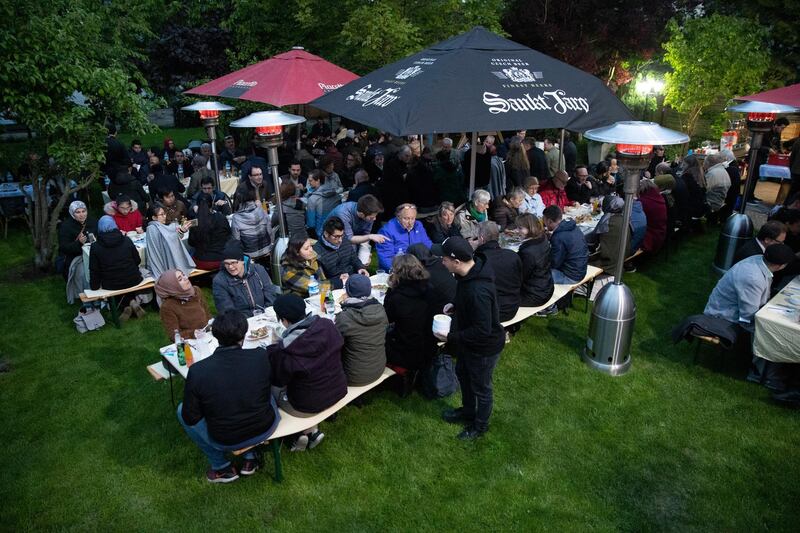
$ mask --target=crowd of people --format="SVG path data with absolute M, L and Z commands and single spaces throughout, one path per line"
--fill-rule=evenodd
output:
M 666 162 L 663 147 L 655 147 L 652 164 L 641 176 L 627 228 L 622 217 L 625 201 L 620 191 L 624 171 L 613 156 L 590 167 L 577 164 L 575 144 L 568 137 L 564 147 L 545 137 L 542 150 L 526 131 L 513 132 L 501 142 L 491 135 L 460 149 L 446 136 L 432 149 L 414 136 L 406 139 L 343 128 L 334 134 L 321 119 L 304 137 L 299 150 L 288 139 L 280 151 L 280 202 L 289 241 L 281 258 L 273 258 L 279 217 L 265 156 L 254 142 L 246 153 L 227 135 L 218 162 L 241 179 L 232 198 L 217 188 L 208 145 L 200 144 L 197 153 L 177 148 L 170 139 L 146 152 L 136 140 L 128 151 L 109 135 L 109 201 L 99 222 L 92 219 L 82 201 L 73 202 L 59 232 L 60 252 L 73 275 L 84 244 L 91 241 L 89 286 L 93 289 L 126 288 L 141 283 L 140 257 L 128 235 L 147 234 L 147 269 L 152 276 L 166 336 L 190 338 L 212 318 L 202 292 L 188 278 L 194 268 L 213 271 L 212 292 L 217 315 L 212 328 L 220 347 L 214 356 L 192 366 L 178 418 L 210 461 L 209 481 L 226 482 L 256 472 L 259 458 L 247 454 L 238 470 L 225 457 L 225 452 L 264 440 L 278 424 L 279 408 L 296 416 L 309 416 L 328 408 L 344 396 L 347 386 L 374 382 L 387 364 L 403 376 L 404 390 L 428 367 L 442 344 L 457 357 L 456 371 L 462 391 L 462 407 L 442 414 L 445 421 L 462 424 L 461 439 L 475 439 L 488 430 L 492 404 L 492 373 L 504 345 L 517 330 L 501 325 L 515 316 L 520 307 L 541 307 L 551 300 L 556 284 L 580 285 L 591 263 L 612 274 L 618 266 L 620 241 L 625 237 L 628 256 L 639 249 L 655 255 L 676 227 L 691 228 L 693 219 L 720 219 L 734 209 L 741 188 L 739 170 L 732 153 Z M 741 260 L 747 279 L 754 270 L 795 273 L 800 232 L 800 198 L 793 196 L 740 254 L 764 256 Z M 266 348 L 241 349 L 248 319 L 272 306 L 285 329 L 279 342 Z M 740 281 L 727 281 L 710 299 L 708 312 L 746 323 L 752 320 L 753 309 L 735 310 Z M 305 313 L 305 297 L 344 288 L 343 310 L 332 319 Z M 586 235 L 565 211 L 583 203 L 603 208 L 595 229 Z M 368 270 L 373 263 L 390 274 L 383 304 L 373 298 Z M 293 438 L 292 450 L 315 448 L 324 436 L 317 426 Z M 134 293 L 123 300 L 123 318 L 144 314 L 143 302 Z M 451 332 L 444 336 L 432 332 L 433 316 L 444 313 L 452 316 Z M 471 150 L 475 150 L 475 190 L 468 196 Z M 280 265 L 280 288 L 268 272 L 273 259 Z M 501 244 L 506 235 L 520 243 L 518 253 Z M 537 312 L 541 316 L 556 314 L 563 301 Z M 752 303 L 765 301 L 760 291 Z

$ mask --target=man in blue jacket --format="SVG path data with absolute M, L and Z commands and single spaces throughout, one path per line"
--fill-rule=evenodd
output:
M 573 220 L 562 220 L 562 212 L 558 206 L 553 205 L 546 208 L 543 213 L 543 220 L 546 228 L 551 234 L 550 240 L 551 248 L 551 268 L 554 284 L 567 284 L 571 285 L 579 283 L 586 276 L 588 261 L 588 248 L 584 236 Z
M 366 265 L 370 264 L 371 250 L 370 242 L 382 243 L 386 240 L 384 236 L 372 233 L 373 226 L 379 214 L 383 213 L 383 205 L 374 195 L 368 194 L 355 201 L 349 201 L 341 204 L 332 210 L 328 216 L 326 221 L 337 217 L 344 226 L 344 240 L 349 242 L 357 249 L 358 259 L 362 264 Z
M 391 267 L 393 259 L 396 255 L 405 253 L 411 245 L 421 243 L 430 248 L 432 243 L 420 221 L 416 220 L 417 209 L 415 205 L 410 203 L 405 203 L 398 206 L 395 212 L 396 216 L 382 227 L 379 231 L 379 235 L 386 237 L 385 241 L 376 245 L 380 268 L 388 271 Z

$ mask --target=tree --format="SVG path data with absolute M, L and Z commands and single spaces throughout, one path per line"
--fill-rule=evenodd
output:
M 143 80 L 135 78 L 131 70 L 136 51 L 121 38 L 122 32 L 114 29 L 117 19 L 113 15 L 118 6 L 108 3 L 101 5 L 89 0 L 31 0 L 24 2 L 3 2 L 0 11 L 5 26 L 0 35 L 0 53 L 4 59 L 0 64 L 0 108 L 35 132 L 47 155 L 57 161 L 55 166 L 34 163 L 32 170 L 33 204 L 27 217 L 34 243 L 34 263 L 40 270 L 51 266 L 55 246 L 58 217 L 70 195 L 87 187 L 101 175 L 100 169 L 105 159 L 106 122 L 117 121 L 134 131 L 145 132 L 155 128 L 147 121 L 147 112 L 151 105 L 138 89 Z M 68 185 L 53 206 L 49 203 L 46 188 L 48 180 L 62 176 Z M 84 102 L 80 104 L 76 94 L 82 95 Z M 43 164 L 47 157 L 37 160 Z
M 694 133 L 698 120 L 705 109 L 722 99 L 726 100 L 738 95 L 743 95 L 758 91 L 764 81 L 770 66 L 770 58 L 764 43 L 767 31 L 750 20 L 716 14 L 709 17 L 688 19 L 682 26 L 674 19 L 668 24 L 669 38 L 664 44 L 665 60 L 672 70 L 666 77 L 665 103 L 685 115 L 684 131 L 690 136 Z
M 659 46 L 664 35 L 665 21 L 676 14 L 686 12 L 699 2 L 695 0 L 626 0 L 615 2 L 608 2 L 604 0 L 577 0 L 569 2 L 555 3 L 550 0 L 516 0 L 511 2 L 503 20 L 503 26 L 509 33 L 512 39 L 601 78 L 614 90 L 627 84 L 634 78 L 641 63 L 648 61 L 659 52 Z

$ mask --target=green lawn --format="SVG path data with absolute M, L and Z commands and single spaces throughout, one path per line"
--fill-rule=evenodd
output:
M 246 530 L 313 531 L 460 530 L 797 531 L 800 496 L 800 416 L 769 403 L 767 391 L 742 380 L 747 363 L 733 360 L 722 373 L 713 352 L 706 352 L 697 365 L 692 363 L 693 347 L 672 344 L 667 333 L 684 315 L 701 311 L 715 280 L 709 270 L 717 233 L 695 236 L 667 261 L 662 258 L 627 278 L 639 305 L 631 373 L 615 379 L 590 370 L 577 357 L 587 330 L 588 316 L 576 309 L 566 316 L 529 321 L 504 352 L 495 376 L 496 402 L 491 431 L 475 444 L 455 440 L 458 428 L 439 421 L 440 411 L 457 400 L 427 402 L 416 394 L 407 399 L 379 391 L 364 408 L 346 407 L 335 422 L 323 425 L 327 438 L 317 450 L 293 455 L 284 449 L 285 483 L 273 483 L 271 462 L 258 475 L 227 486 L 212 486 L 204 480 L 205 459 L 182 432 L 169 401 L 169 384 L 152 380 L 144 366 L 157 360 L 157 350 L 166 340 L 154 313 L 124 326 L 81 335 L 75 333 L 59 276 L 30 281 L 20 276 L 27 256 L 28 237 L 19 226 L 0 247 L 0 315 L 3 327 L 0 354 L 12 362 L 13 372 L 0 375 L 0 425 L 2 432 L 0 511 L 2 530 Z

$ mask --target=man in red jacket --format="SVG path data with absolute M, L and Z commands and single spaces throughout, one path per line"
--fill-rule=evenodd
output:
M 557 205 L 562 211 L 567 207 L 573 206 L 573 202 L 569 200 L 566 190 L 566 186 L 569 180 L 568 174 L 562 170 L 557 171 L 552 179 L 545 182 L 539 189 L 539 193 L 545 206 Z

